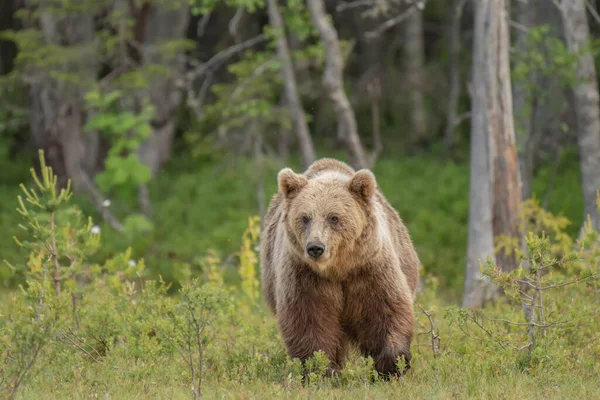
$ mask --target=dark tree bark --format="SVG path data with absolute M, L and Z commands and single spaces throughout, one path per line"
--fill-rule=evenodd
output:
M 183 64 L 181 58 L 176 58 L 165 61 L 161 56 L 154 53 L 156 46 L 166 41 L 184 38 L 189 20 L 189 8 L 185 2 L 176 8 L 168 8 L 150 7 L 147 18 L 147 23 L 143 28 L 145 33 L 142 38 L 143 64 L 159 64 L 167 67 L 171 72 L 169 76 L 161 78 L 154 78 L 150 87 L 150 98 L 152 103 L 156 108 L 156 114 L 152 122 L 153 132 L 150 137 L 140 148 L 139 152 L 142 162 L 150 168 L 153 175 L 157 174 L 160 168 L 170 157 L 175 131 L 175 120 L 176 112 L 181 100 L 181 93 L 176 84 L 176 80 L 181 72 Z
M 16 56 L 17 50 L 15 45 L 13 42 L 0 39 L 0 75 L 8 73 L 12 70 L 14 57 Z M 15 10 L 15 0 L 4 0 L 0 2 L 0 31 L 11 29 L 13 28 L 13 14 Z
M 297 83 L 292 61 L 286 36 L 284 24 L 278 8 L 277 0 L 268 0 L 267 4 L 270 24 L 280 35 L 277 42 L 277 48 L 278 56 L 283 65 L 283 72 L 286 96 L 288 105 L 290 107 L 294 123 L 304 169 L 315 161 L 316 157 L 314 147 L 299 94 L 298 95 Z
M 557 0 L 562 19 L 565 36 L 569 50 L 580 55 L 576 73 L 579 81 L 574 90 L 575 108 L 577 127 L 577 134 L 580 157 L 580 164 L 586 220 L 589 215 L 593 226 L 596 230 L 600 229 L 600 214 L 596 206 L 597 192 L 600 188 L 600 104 L 596 71 L 593 57 L 590 52 L 582 49 L 590 38 L 589 28 L 584 0 Z
M 370 160 L 360 140 L 354 111 L 343 87 L 343 60 L 337 32 L 330 21 L 322 0 L 307 0 L 308 7 L 313 23 L 318 31 L 325 48 L 326 65 L 323 80 L 329 96 L 333 103 L 337 116 L 339 137 L 343 137 L 354 167 L 359 168 L 369 168 L 375 160 Z
M 141 145 L 138 152 L 141 162 L 148 166 L 153 176 L 158 174 L 162 166 L 170 157 L 174 138 L 176 131 L 176 112 L 181 100 L 181 91 L 176 85 L 176 80 L 182 72 L 183 63 L 180 58 L 165 60 L 160 55 L 155 53 L 156 47 L 162 43 L 171 40 L 184 39 L 189 21 L 189 7 L 186 2 L 181 2 L 177 7 L 151 6 L 147 3 L 140 9 L 131 12 L 137 17 L 135 35 L 138 41 L 138 47 L 142 48 L 142 64 L 158 64 L 168 67 L 170 72 L 169 76 L 153 79 L 149 89 L 151 102 L 156 108 L 156 114 L 151 123 L 153 131 L 149 138 Z M 138 194 L 138 198 L 143 214 L 151 215 L 151 205 L 148 190 L 145 186 L 140 186 Z
M 470 195 L 469 227 L 466 276 L 463 303 L 465 307 L 481 307 L 488 298 L 495 296 L 496 292 L 492 285 L 482 280 L 480 276 L 479 262 L 485 262 L 487 256 L 494 260 L 494 235 L 503 234 L 514 236 L 516 231 L 516 217 L 521 196 L 518 166 L 516 155 L 512 109 L 509 60 L 509 42 L 508 23 L 505 0 L 479 0 L 475 5 L 475 18 L 473 72 L 472 123 Z M 497 258 L 501 266 L 507 269 L 515 266 L 501 256 Z
M 31 126 L 32 142 L 35 148 L 45 149 L 47 162 L 59 177 L 58 187 L 65 187 L 67 179 L 71 179 L 74 189 L 79 189 L 82 185 L 82 173 L 93 175 L 98 164 L 98 132 L 83 133 L 83 125 L 86 118 L 86 113 L 82 106 L 84 89 L 70 85 L 49 76 L 46 71 L 29 71 L 27 78 L 31 100 Z M 60 17 L 48 11 L 40 13 L 39 24 L 46 43 L 64 46 L 81 46 L 90 45 L 94 36 L 94 25 L 92 16 L 83 14 Z M 62 73 L 78 74 L 84 78 L 94 78 L 97 68 L 92 47 L 83 47 L 81 58 L 76 62 L 68 62 L 60 66 Z

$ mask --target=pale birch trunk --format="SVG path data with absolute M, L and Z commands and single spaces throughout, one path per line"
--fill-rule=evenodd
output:
M 306 119 L 305 114 L 298 92 L 296 78 L 286 36 L 284 24 L 278 8 L 277 0 L 268 0 L 267 4 L 270 24 L 272 28 L 279 32 L 277 47 L 278 56 L 283 65 L 283 74 L 287 103 L 291 110 L 296 132 L 302 160 L 305 169 L 316 160 L 315 150 Z
M 343 86 L 343 59 L 337 32 L 330 21 L 322 0 L 307 0 L 308 8 L 313 22 L 325 47 L 326 64 L 323 79 L 324 84 L 333 103 L 338 121 L 338 137 L 343 137 L 346 146 L 355 168 L 367 168 L 371 166 L 372 162 L 367 155 L 359 137 L 355 114 Z

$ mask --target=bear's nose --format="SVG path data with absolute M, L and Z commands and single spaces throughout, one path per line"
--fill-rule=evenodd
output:
M 315 259 L 315 260 L 319 258 L 324 252 L 325 248 L 322 244 L 312 242 L 314 243 L 309 243 L 307 247 L 307 252 L 311 258 Z

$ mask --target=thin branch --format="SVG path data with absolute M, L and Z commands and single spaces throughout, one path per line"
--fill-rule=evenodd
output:
M 236 98 L 240 95 L 240 94 L 248 85 L 251 80 L 263 74 L 269 65 L 273 62 L 274 58 L 270 58 L 260 65 L 253 71 L 251 75 L 244 79 L 235 89 L 230 97 L 229 102 Z
M 213 72 L 208 71 L 204 80 L 198 92 L 197 97 L 194 97 L 191 86 L 189 86 L 188 93 L 189 98 L 188 103 L 195 111 L 198 116 L 202 114 L 203 105 L 209 92 L 214 76 Z
M 94 352 L 97 356 L 98 358 L 102 358 L 102 356 L 94 346 L 88 345 Z M 77 338 L 77 336 L 69 326 L 67 329 L 67 333 L 72 337 Z M 93 339 L 103 346 L 106 346 L 106 343 L 104 341 L 98 340 L 95 336 L 91 336 L 92 338 Z M 84 343 L 82 339 L 79 339 L 79 342 Z
M 45 296 L 45 289 L 47 270 L 48 263 L 50 259 L 49 258 L 48 262 L 44 262 L 43 267 L 43 273 L 42 286 L 37 310 L 36 311 L 35 322 L 38 322 L 43 304 Z
M 239 44 L 238 26 L 243 16 L 245 11 L 243 7 L 239 7 L 236 12 L 234 16 L 230 21 L 228 27 L 229 32 L 234 39 Z
M 103 205 L 104 201 L 103 197 L 97 188 L 96 188 L 91 179 L 83 169 L 80 170 L 82 182 L 87 190 L 90 197 L 94 204 L 96 209 L 102 216 L 105 221 L 109 223 L 110 226 L 118 232 L 122 232 L 124 228 L 123 224 Z
M 206 13 L 208 14 L 204 14 L 200 21 L 198 22 L 197 27 L 197 36 L 201 38 L 204 34 L 207 25 L 209 21 L 212 14 L 211 12 Z
M 466 112 L 462 114 L 455 119 L 453 126 L 455 128 L 463 122 L 470 119 L 472 115 L 471 116 L 471 112 Z
M 70 345 L 79 350 L 89 357 L 95 362 L 102 364 L 102 361 L 98 359 L 95 357 L 84 348 L 77 343 L 64 332 L 63 331 L 63 335 L 58 337 L 59 341 L 65 344 Z
M 593 6 L 589 0 L 585 0 L 586 7 L 587 7 L 590 14 L 594 19 L 596 22 L 600 24 L 600 16 L 598 13 L 598 12 Z
M 521 322 L 516 322 L 504 319 L 498 318 L 493 318 L 485 316 L 489 321 L 496 322 L 501 322 L 516 326 L 527 326 L 532 325 L 536 327 L 543 328 L 551 327 L 551 326 L 568 323 L 573 321 L 557 321 L 549 323 L 540 324 L 533 322 L 535 323 Z
M 418 10 L 417 1 L 411 5 L 402 13 L 395 17 L 390 19 L 384 23 L 374 30 L 366 33 L 365 35 L 368 39 L 372 39 L 377 37 L 382 34 L 382 33 L 407 20 Z
M 336 11 L 340 12 L 353 9 L 355 8 L 371 6 L 376 6 L 377 2 L 373 0 L 357 0 L 355 1 L 349 2 L 345 2 L 340 4 L 336 6 Z
M 509 25 L 519 31 L 523 33 L 527 34 L 529 31 L 528 27 L 513 20 L 509 20 Z
M 60 295 L 61 288 L 60 283 L 60 265 L 58 259 L 58 252 L 56 242 L 55 212 L 50 213 L 50 227 L 52 246 L 52 253 L 51 257 L 55 268 L 54 283 L 55 281 L 55 289 L 56 297 Z
M 7 399 L 12 400 L 15 398 L 17 391 L 26 375 L 32 367 L 37 359 L 39 353 L 44 344 L 43 343 L 39 343 L 30 361 L 27 365 L 22 373 L 18 377 L 12 389 L 11 393 Z
M 202 64 L 196 69 L 187 73 L 187 77 L 190 81 L 198 78 L 209 71 L 209 70 L 219 63 L 239 52 L 244 51 L 266 40 L 265 34 L 261 34 L 253 38 L 232 46 L 219 52 L 206 62 Z
M 539 287 L 540 292 L 541 291 L 554 288 L 562 287 L 574 284 L 581 282 L 584 282 L 590 279 L 594 278 L 599 274 L 595 273 L 591 275 L 584 278 L 575 279 L 575 280 L 567 282 L 561 284 L 557 284 L 541 287 Z
M 431 329 L 429 333 L 431 334 L 431 347 L 434 358 L 438 358 L 439 356 L 439 349 L 440 337 L 435 328 L 432 316 L 430 313 L 423 309 L 423 308 L 420 304 L 416 304 L 427 317 L 428 318 Z

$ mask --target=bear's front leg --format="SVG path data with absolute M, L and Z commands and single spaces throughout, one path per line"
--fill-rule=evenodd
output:
M 395 345 L 389 341 L 378 351 L 372 352 L 372 357 L 374 358 L 375 368 L 380 375 L 386 379 L 394 376 L 398 377 L 404 375 L 409 368 L 410 370 L 410 361 L 412 357 L 410 349 L 410 345 Z M 404 367 L 401 371 L 397 369 L 399 359 L 404 361 Z
M 348 287 L 346 312 L 362 353 L 366 357 L 370 356 L 374 359 L 375 369 L 385 378 L 397 375 L 402 375 L 409 369 L 412 356 L 410 349 L 414 327 L 414 314 L 412 300 L 409 293 L 399 284 L 400 280 L 386 279 L 385 275 L 381 276 L 362 276 L 360 281 L 354 282 Z M 398 370 L 397 363 L 399 358 L 404 360 L 405 366 L 404 370 Z
M 321 350 L 326 354 L 330 362 L 328 374 L 340 369 L 345 355 L 345 349 L 340 321 L 343 300 L 341 287 L 338 283 L 321 279 L 308 269 L 299 273 L 295 271 L 281 281 L 285 283 L 277 288 L 277 318 L 282 338 L 287 348 L 290 357 L 300 359 L 303 363 L 317 351 Z

